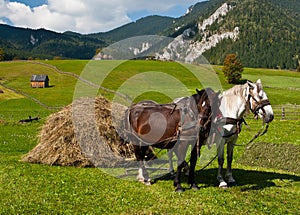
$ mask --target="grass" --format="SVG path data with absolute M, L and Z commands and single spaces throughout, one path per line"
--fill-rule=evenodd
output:
M 300 90 L 300 74 L 294 71 L 280 70 L 265 69 L 249 68 L 245 68 L 241 78 L 245 79 L 250 80 L 254 82 L 259 79 L 261 79 L 263 84 L 264 88 L 268 95 L 272 104 L 299 104 L 300 102 L 298 94 Z M 222 86 L 229 87 L 232 85 L 226 85 L 220 66 L 214 66 L 214 68 L 217 72 L 222 83 Z
M 198 171 L 201 167 L 197 165 L 196 179 L 202 189 L 198 191 L 188 190 L 180 194 L 173 192 L 173 180 L 167 176 L 158 179 L 152 186 L 148 187 L 134 181 L 118 179 L 107 174 L 99 169 L 81 169 L 69 167 L 60 167 L 23 163 L 19 159 L 37 144 L 37 135 L 46 118 L 53 110 L 47 110 L 29 99 L 4 89 L 6 98 L 0 98 L 0 214 L 297 214 L 300 210 L 299 202 L 300 192 L 300 173 L 295 166 L 298 157 L 290 150 L 299 149 L 300 120 L 281 120 L 277 118 L 270 125 L 268 133 L 256 140 L 253 144 L 256 154 L 241 147 L 236 147 L 234 153 L 234 176 L 238 182 L 238 186 L 223 190 L 218 187 L 216 178 L 217 166 L 216 160 L 204 171 Z M 39 99 L 49 106 L 59 106 L 69 104 L 72 100 L 76 82 L 75 78 L 59 74 L 53 70 L 42 65 L 31 64 L 24 62 L 0 63 L 0 81 L 6 85 Z M 250 77 L 254 81 L 261 77 L 272 104 L 283 105 L 287 103 L 299 104 L 299 97 L 296 93 L 299 89 L 299 82 L 300 74 L 291 72 L 246 68 L 243 78 Z M 188 86 L 191 93 L 199 84 L 194 76 L 188 75 L 172 63 L 162 64 L 154 65 L 150 62 L 146 62 L 138 67 L 136 62 L 127 62 L 120 65 L 104 82 L 105 86 L 115 90 L 120 88 L 121 82 L 137 75 L 142 71 L 147 72 L 152 71 L 161 72 L 163 68 L 167 74 L 171 74 Z M 86 65 L 87 61 L 46 61 L 64 71 L 79 74 Z M 31 89 L 28 85 L 32 73 L 47 73 L 50 78 L 50 83 L 54 87 L 43 89 Z M 261 121 L 254 121 L 249 114 L 247 121 L 251 127 L 251 131 L 244 127 L 237 144 L 246 144 L 261 127 Z M 153 98 L 163 102 L 171 98 L 154 91 L 142 93 L 137 99 Z M 20 119 L 30 116 L 40 116 L 42 120 L 28 124 L 18 124 Z M 224 83 L 224 78 L 216 66 L 224 90 L 232 86 Z M 183 177 L 183 186 L 188 189 L 187 178 Z M 270 163 L 268 156 L 262 157 L 262 153 L 266 155 L 274 154 Z M 145 88 L 146 84 L 127 82 Z M 174 91 L 174 86 L 164 88 L 168 92 Z M 256 155 L 246 161 L 245 155 Z M 293 78 L 293 88 L 289 88 Z M 276 165 L 276 162 L 285 166 Z
M 21 95 L 14 92 L 13 91 L 3 87 L 3 86 L 0 85 L 0 90 L 4 91 L 2 92 L 4 93 L 0 93 L 0 101 L 8 100 L 13 99 L 23 98 L 24 96 Z
M 22 92 L 33 97 L 50 106 L 64 106 L 72 102 L 74 87 L 77 80 L 66 75 L 62 75 L 58 73 L 54 70 L 50 68 L 46 67 L 42 65 L 29 63 L 25 62 L 16 62 L 12 63 L 8 62 L 2 62 L 1 64 L 0 77 L 3 77 L 1 83 L 7 86 Z M 42 74 L 48 74 L 50 81 L 50 88 L 30 88 L 30 79 L 32 75 L 37 73 Z

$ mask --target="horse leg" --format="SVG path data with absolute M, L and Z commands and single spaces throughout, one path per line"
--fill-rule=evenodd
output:
M 168 155 L 169 167 L 169 171 L 172 177 L 173 176 L 175 175 L 173 163 L 172 157 L 173 159 L 173 149 L 168 149 Z
M 184 190 L 181 185 L 181 183 L 180 181 L 182 169 L 184 168 L 185 162 L 185 157 L 188 145 L 189 144 L 182 143 L 181 141 L 180 145 L 179 143 L 180 147 L 177 147 L 175 151 L 176 154 L 178 159 L 178 165 L 175 177 L 174 182 L 175 191 L 178 192 L 183 192 Z
M 231 186 L 235 186 L 236 184 L 236 182 L 234 178 L 233 179 L 232 169 L 233 153 L 234 145 L 237 139 L 237 135 L 236 138 L 234 140 L 227 144 L 227 166 L 226 177 L 228 180 L 228 184 Z
M 189 169 L 189 173 L 188 182 L 191 186 L 192 189 L 197 190 L 199 189 L 198 185 L 195 182 L 195 168 L 197 160 L 197 146 L 195 145 L 192 150 L 191 153 L 190 165 Z
M 185 159 L 184 162 L 183 171 L 187 177 L 188 175 L 189 177 L 189 175 L 190 169 L 189 171 L 190 168 L 188 163 Z
M 138 181 L 147 185 L 151 185 L 150 179 L 147 172 L 144 162 L 145 155 L 148 148 L 147 146 L 136 146 L 134 147 L 135 151 L 135 154 L 136 158 L 139 163 L 138 174 L 137 179 Z
M 219 183 L 219 187 L 223 188 L 227 188 L 227 184 L 224 179 L 222 175 L 223 166 L 224 162 L 224 146 L 225 142 L 223 140 L 219 143 L 218 148 L 218 173 L 217 178 L 220 184 Z

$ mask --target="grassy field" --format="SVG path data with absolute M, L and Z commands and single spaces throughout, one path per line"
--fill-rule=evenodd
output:
M 58 110 L 50 108 L 65 106 L 72 102 L 77 81 L 74 76 L 59 73 L 52 68 L 45 65 L 32 62 L 5 62 L 0 64 L 0 87 L 4 92 L 0 98 L 0 214 L 298 214 L 300 210 L 299 200 L 300 196 L 300 172 L 299 168 L 300 128 L 300 115 L 296 116 L 295 120 L 280 120 L 280 108 L 276 109 L 278 117 L 271 123 L 268 133 L 255 141 L 251 148 L 247 150 L 243 147 L 235 147 L 233 169 L 238 186 L 224 190 L 219 188 L 216 180 L 217 166 L 216 160 L 205 170 L 199 171 L 202 164 L 197 164 L 196 179 L 202 189 L 198 191 L 188 190 L 181 194 L 175 193 L 172 186 L 173 182 L 171 178 L 166 176 L 156 180 L 152 186 L 148 187 L 134 181 L 118 179 L 109 175 L 98 169 L 88 168 L 82 169 L 76 168 L 40 165 L 20 162 L 21 157 L 32 149 L 37 143 L 37 135 L 46 119 L 51 113 Z M 92 83 L 99 84 L 99 80 L 103 80 L 103 86 L 112 90 L 117 90 L 124 86 L 123 82 L 128 81 L 128 86 L 144 88 L 145 93 L 134 99 L 154 99 L 161 102 L 170 101 L 175 85 L 168 86 L 163 82 L 158 84 L 171 96 L 165 96 L 148 86 L 154 73 L 149 74 L 149 82 L 141 83 L 132 77 L 151 71 L 163 76 L 162 72 L 172 76 L 184 83 L 191 94 L 195 88 L 201 88 L 198 78 L 189 73 L 187 69 L 173 63 L 149 62 L 142 61 L 136 62 L 129 61 L 112 67 L 104 65 L 98 70 L 88 73 Z M 279 107 L 292 104 L 300 105 L 300 74 L 296 72 L 246 68 L 243 74 L 244 79 L 254 80 L 261 78 L 272 104 Z M 44 63 L 55 66 L 62 71 L 80 75 L 82 71 L 87 72 L 95 65 L 89 65 L 87 61 L 45 61 Z M 238 144 L 246 144 L 261 127 L 261 122 L 254 120 L 249 114 L 247 121 L 252 130 L 245 128 L 238 139 Z M 31 74 L 49 74 L 51 87 L 44 89 L 31 89 L 29 82 Z M 33 117 L 40 116 L 41 120 L 28 124 L 18 124 L 19 119 L 28 118 L 29 115 Z M 232 86 L 225 83 L 220 66 L 214 66 L 223 88 L 226 89 Z M 45 104 L 48 108 L 35 103 L 32 98 L 38 99 Z M 111 71 L 108 76 L 101 76 L 101 71 Z M 111 99 L 114 95 L 100 90 L 106 96 Z M 93 87 L 87 84 L 87 93 L 89 89 L 94 93 Z M 182 185 L 187 188 L 186 177 Z M 209 84 L 209 77 L 203 76 L 206 80 Z

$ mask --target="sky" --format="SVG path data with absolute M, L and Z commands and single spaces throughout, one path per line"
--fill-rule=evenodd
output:
M 86 34 L 91 33 L 106 32 L 115 28 L 149 15 L 158 15 L 174 17 L 179 17 L 185 14 L 189 6 L 204 0 L 0 0 L 0 24 L 7 24 L 18 27 L 22 27 L 35 29 L 42 28 L 59 32 L 71 31 Z

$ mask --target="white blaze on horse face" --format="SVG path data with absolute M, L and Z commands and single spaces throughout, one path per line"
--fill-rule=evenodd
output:
M 206 104 L 205 100 L 202 105 L 202 109 Z
M 261 118 L 265 117 L 264 118 L 264 121 L 267 122 L 267 123 L 272 121 L 274 117 L 274 113 L 271 105 L 267 105 L 263 107 L 264 111 L 264 113 L 262 109 L 260 109 L 258 113 Z M 262 98 L 262 100 L 268 100 L 267 94 L 262 90 L 260 92 L 260 98 Z
M 163 136 L 166 130 L 167 126 L 167 121 L 164 115 L 158 112 L 155 112 L 151 114 L 149 118 L 148 123 L 150 127 L 150 131 L 147 133 L 142 135 L 142 139 L 143 139 L 148 142 L 153 143 L 155 143 L 159 141 Z
M 272 105 L 267 105 L 262 108 L 265 110 L 260 109 L 258 112 L 259 117 L 264 119 L 265 122 L 269 122 L 273 120 L 274 116 L 273 110 L 271 106 Z M 268 100 L 268 99 L 267 95 L 263 89 L 261 80 L 259 78 L 256 83 L 256 86 L 255 90 L 256 94 L 255 94 L 257 101 L 259 101 Z

